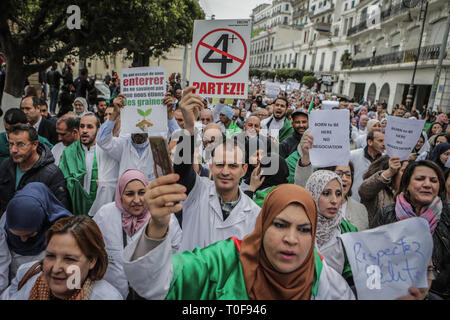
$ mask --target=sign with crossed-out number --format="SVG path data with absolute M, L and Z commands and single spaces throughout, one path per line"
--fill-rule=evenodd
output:
M 251 24 L 249 19 L 244 20 L 196 20 L 194 24 L 194 30 L 191 65 L 190 82 L 195 88 L 197 93 L 205 97 L 220 98 L 247 98 L 248 87 L 249 58 L 250 54 L 249 50 L 251 30 Z

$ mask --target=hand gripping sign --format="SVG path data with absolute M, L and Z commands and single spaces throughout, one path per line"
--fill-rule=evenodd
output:
M 191 65 L 190 81 L 195 88 L 197 93 L 205 97 L 220 98 L 246 98 L 248 90 L 249 52 L 250 37 L 251 29 L 250 20 L 195 20 L 194 25 L 193 47 Z

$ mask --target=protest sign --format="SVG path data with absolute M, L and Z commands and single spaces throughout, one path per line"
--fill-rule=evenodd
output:
M 286 84 L 281 84 L 280 87 L 281 92 L 282 91 L 286 91 L 287 87 Z
M 339 106 L 339 102 L 337 101 L 325 100 L 323 101 L 322 102 L 322 110 L 331 110 L 336 107 L 338 108 Z
M 125 95 L 126 99 L 126 105 L 121 111 L 121 133 L 146 133 L 158 135 L 166 135 L 168 130 L 167 117 L 167 108 L 162 103 L 166 90 L 165 67 L 140 67 L 138 68 L 132 68 L 122 69 L 121 80 L 121 93 Z
M 205 97 L 234 98 L 247 98 L 248 88 L 249 58 L 250 54 L 249 49 L 250 44 L 251 26 L 250 20 L 245 19 L 243 20 L 195 20 L 194 25 L 192 48 L 192 53 L 190 77 L 190 81 L 195 88 L 195 92 Z
M 296 90 L 300 90 L 300 83 L 294 82 L 290 82 L 290 90 L 292 91 Z
M 424 288 L 428 287 L 427 274 L 427 268 L 431 259 L 433 244 L 428 222 L 423 218 L 413 217 L 401 221 L 365 231 L 345 233 L 340 236 L 343 242 L 348 260 L 350 264 L 356 289 L 360 300 L 377 300 L 394 299 L 408 294 L 408 287 Z
M 310 160 L 313 167 L 324 167 L 338 165 L 348 165 L 350 158 L 349 125 L 349 112 L 346 108 L 341 110 L 316 110 L 311 112 L 309 116 L 309 129 L 314 139 L 312 148 L 310 150 Z
M 412 150 L 417 143 L 425 124 L 425 120 L 420 120 L 400 118 L 401 117 L 387 116 L 387 123 L 385 131 L 385 141 L 386 153 L 391 157 L 396 156 L 400 156 L 400 161 L 407 160 Z
M 278 82 L 267 82 L 265 85 L 265 94 L 268 98 L 272 98 L 272 99 L 277 97 L 280 91 L 281 84 Z

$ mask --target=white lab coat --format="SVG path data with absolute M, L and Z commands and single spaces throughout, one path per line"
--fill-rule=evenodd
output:
M 93 218 L 102 232 L 109 261 L 108 267 L 105 275 L 103 279 L 115 287 L 122 295 L 125 300 L 129 292 L 128 282 L 123 269 L 123 258 L 122 256 L 124 247 L 123 244 L 122 217 L 120 210 L 116 206 L 114 201 L 103 206 L 102 207 Z M 181 240 L 181 230 L 177 220 L 174 215 L 171 215 L 169 227 L 169 237 L 171 240 L 172 250 L 174 254 L 177 251 Z M 140 238 L 141 234 L 147 225 L 146 223 L 143 227 L 131 237 L 127 235 L 127 245 Z
M 135 260 L 131 261 L 139 241 L 135 241 L 124 250 L 124 267 L 125 273 L 131 285 L 139 295 L 148 300 L 162 300 L 167 296 L 173 276 L 173 266 L 171 262 L 171 256 L 170 243 L 166 237 L 157 247 Z M 323 267 L 320 275 L 318 291 L 316 297 L 311 296 L 311 299 L 322 300 L 354 300 L 355 296 L 345 280 L 335 270 L 328 266 L 325 260 L 323 260 Z
M 10 250 L 7 241 L 7 235 L 5 230 L 6 214 L 4 214 L 0 220 L 0 293 L 9 285 L 9 281 L 15 277 L 18 269 L 23 264 L 27 263 L 31 261 L 41 260 L 45 255 L 45 250 L 36 255 L 28 256 L 24 256 L 14 252 Z
M 96 198 L 91 207 L 88 213 L 89 216 L 93 217 L 102 206 L 114 200 L 116 186 L 118 181 L 119 175 L 119 163 L 112 157 L 103 149 L 97 145 L 96 152 L 97 152 L 98 180 L 98 185 Z
M 3 293 L 0 297 L 0 300 L 28 300 L 32 289 L 37 279 L 41 273 L 39 273 L 30 278 L 18 292 L 18 285 L 21 280 L 25 274 L 32 266 L 32 265 L 38 261 L 33 261 L 28 263 L 21 266 L 17 272 L 17 276 L 13 279 L 11 284 Z M 104 280 L 98 280 L 100 281 L 95 281 L 92 293 L 89 300 L 123 300 L 121 294 L 110 284 Z
M 183 203 L 183 215 L 182 224 L 183 234 L 179 252 L 187 250 L 192 250 L 198 246 L 202 248 L 218 241 L 234 237 L 241 239 L 254 230 L 255 222 L 261 208 L 239 189 L 241 199 L 231 212 L 227 219 L 224 222 L 218 195 L 213 181 L 207 178 L 196 175 L 195 185 Z
M 131 135 L 127 134 L 116 137 L 109 135 L 103 139 L 97 140 L 97 144 L 102 148 L 115 160 L 119 163 L 119 172 L 118 176 L 120 177 L 125 170 L 129 169 L 137 169 L 145 173 L 151 182 L 155 177 L 153 167 L 153 158 L 150 146 L 149 144 L 140 158 L 132 144 Z
M 360 199 L 358 191 L 359 186 L 363 183 L 363 175 L 368 169 L 371 163 L 371 161 L 364 156 L 364 149 L 362 148 L 360 149 L 352 150 L 350 154 L 350 159 L 354 166 L 354 173 L 353 177 L 354 177 L 352 188 L 352 197 L 355 201 L 360 202 Z

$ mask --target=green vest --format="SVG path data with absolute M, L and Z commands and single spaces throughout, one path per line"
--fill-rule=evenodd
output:
M 225 136 L 228 138 L 230 138 L 238 134 L 242 133 L 242 129 L 237 126 L 232 120 L 228 128 L 225 132 Z
M 295 151 L 292 153 L 285 159 L 289 170 L 289 175 L 287 179 L 288 181 L 288 183 L 294 184 L 295 182 L 295 172 L 297 164 L 300 158 L 298 151 Z
M 73 143 L 64 150 L 60 161 L 59 166 L 67 183 L 67 188 L 71 197 L 73 211 L 74 215 L 87 215 L 96 197 L 97 193 L 98 183 L 97 185 L 98 175 L 97 161 L 96 156 L 97 152 L 95 152 L 91 178 L 90 193 L 87 193 L 83 186 L 84 177 L 87 172 L 85 158 L 85 153 L 81 145 L 80 139 Z
M 340 226 L 341 234 L 343 234 L 349 232 L 358 232 L 357 228 L 345 219 L 342 219 L 341 222 Z M 345 251 L 345 247 L 343 245 L 345 259 L 343 272 L 342 273 L 343 278 L 346 279 L 352 277 L 352 273 L 350 265 Z
M 273 187 L 269 187 L 264 190 L 257 190 L 253 199 L 253 200 L 258 206 L 262 207 L 264 202 L 265 198 L 270 191 L 276 187 L 277 186 L 271 186 Z
M 239 255 L 241 241 L 235 238 L 229 239 L 217 242 L 205 248 L 196 248 L 192 251 L 187 251 L 172 255 L 173 273 L 173 278 L 167 295 L 165 300 L 249 300 L 248 296 Z M 317 295 L 320 275 L 323 267 L 322 260 L 315 250 L 315 266 L 314 281 L 311 294 L 315 297 Z
M 291 120 L 286 117 L 282 128 L 280 130 L 278 139 L 280 144 L 284 139 L 285 139 L 293 134 L 294 130 L 291 124 Z

